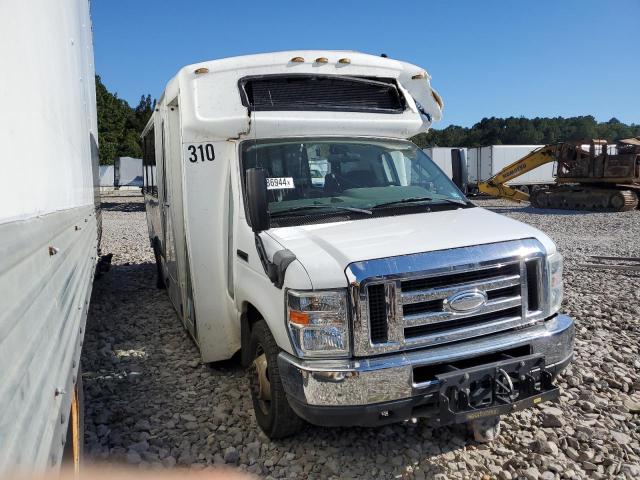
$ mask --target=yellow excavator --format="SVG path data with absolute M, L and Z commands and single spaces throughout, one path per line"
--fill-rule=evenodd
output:
M 640 195 L 640 137 L 618 141 L 616 154 L 609 154 L 607 142 L 603 140 L 590 140 L 588 151 L 581 147 L 582 143 L 561 143 L 543 146 L 507 166 L 491 178 L 478 184 L 479 191 L 486 194 L 519 202 L 530 201 L 531 205 L 538 208 L 544 208 L 601 211 L 623 211 L 632 210 L 638 207 Z M 534 190 L 530 195 L 506 183 L 540 166 L 555 161 L 557 165 L 555 185 Z

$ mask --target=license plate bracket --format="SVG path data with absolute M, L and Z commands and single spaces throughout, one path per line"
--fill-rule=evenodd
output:
M 439 393 L 440 424 L 459 423 L 498 415 L 530 407 L 544 401 L 555 400 L 559 397 L 559 390 L 552 384 L 553 376 L 546 368 L 544 356 L 539 353 L 525 356 L 508 359 L 464 369 L 458 369 L 437 375 L 440 386 Z

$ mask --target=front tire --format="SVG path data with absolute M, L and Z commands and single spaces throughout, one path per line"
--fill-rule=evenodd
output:
M 250 376 L 251 394 L 257 423 L 267 436 L 272 439 L 283 438 L 294 434 L 300 430 L 304 424 L 303 420 L 297 416 L 288 403 L 278 370 L 277 359 L 279 349 L 265 321 L 260 319 L 252 327 L 250 341 L 250 349 L 252 361 L 250 367 Z

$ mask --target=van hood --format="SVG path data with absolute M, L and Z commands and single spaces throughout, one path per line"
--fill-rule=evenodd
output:
M 268 234 L 283 247 L 293 252 L 306 270 L 314 289 L 343 287 L 347 285 L 345 270 L 349 264 L 359 261 L 506 241 L 527 238 L 534 238 L 540 241 L 550 255 L 557 248 L 547 235 L 528 225 L 481 208 L 476 207 L 443 211 L 300 226 L 269 229 Z

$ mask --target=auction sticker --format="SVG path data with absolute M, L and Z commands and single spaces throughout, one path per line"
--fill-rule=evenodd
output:
M 295 189 L 293 177 L 271 177 L 266 179 L 267 183 L 267 190 L 286 189 Z

